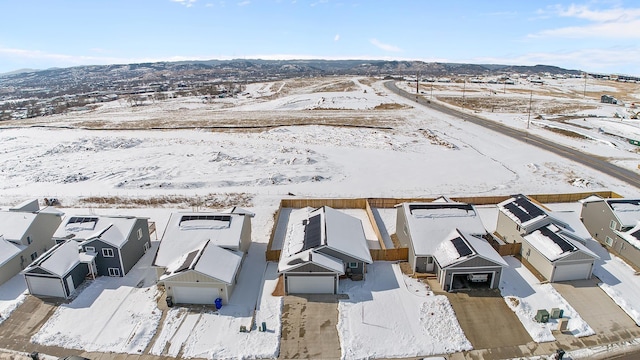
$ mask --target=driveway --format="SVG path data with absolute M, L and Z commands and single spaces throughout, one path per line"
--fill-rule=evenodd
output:
M 597 284 L 597 280 L 592 279 L 588 280 L 582 280 L 563 283 L 554 283 L 553 286 L 569 303 L 591 327 L 598 334 L 608 334 L 625 329 L 638 329 L 635 323 Z
M 464 333 L 475 349 L 485 349 L 509 347 L 522 345 L 532 342 L 531 338 L 514 313 L 507 305 L 498 290 L 475 290 L 470 292 L 445 293 L 453 308 Z
M 280 359 L 321 358 L 340 358 L 341 352 L 337 329 L 338 313 L 337 306 L 338 300 L 336 295 L 302 295 L 298 296 L 285 296 L 282 318 L 282 333 L 280 345 Z

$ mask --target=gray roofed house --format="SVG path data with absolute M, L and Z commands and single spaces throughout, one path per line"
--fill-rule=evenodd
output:
M 58 228 L 53 237 L 54 242 L 64 242 L 70 239 L 80 245 L 81 251 L 90 255 L 95 255 L 96 275 L 121 277 L 126 275 L 135 265 L 151 246 L 148 222 L 148 218 L 128 216 L 82 215 L 74 215 L 66 218 Z
M 530 266 L 546 279 L 551 282 L 587 279 L 591 278 L 595 259 L 599 258 L 584 245 L 590 238 L 576 219 L 578 214 L 563 212 L 554 213 L 524 195 L 518 194 L 498 204 L 498 215 L 496 231 L 507 243 L 522 243 L 520 251 L 523 263 Z
M 355 280 L 364 278 L 366 271 L 366 265 L 373 262 L 368 246 L 361 220 L 330 207 L 326 206 L 317 209 L 307 208 L 294 210 L 290 215 L 286 234 L 277 271 L 283 275 L 286 293 L 337 293 L 339 277 L 345 275 Z
M 84 253 L 80 253 L 77 242 L 68 240 L 57 244 L 39 257 L 25 269 L 22 271 L 30 294 L 38 296 L 48 297 L 69 298 L 88 275 L 95 275 L 93 266 L 94 256 L 88 256 Z
M 168 222 L 153 263 L 157 271 L 158 284 L 164 285 L 167 296 L 171 296 L 175 304 L 214 304 L 216 299 L 220 298 L 223 304 L 227 304 L 232 294 L 245 255 L 251 244 L 251 219 L 255 214 L 240 208 L 233 208 L 225 212 L 180 212 L 172 213 Z
M 63 213 L 54 208 L 46 207 L 41 210 L 37 200 L 28 200 L 5 211 L 0 211 L 0 285 L 4 283 L 21 272 L 33 261 L 53 246 L 50 238 L 62 220 Z

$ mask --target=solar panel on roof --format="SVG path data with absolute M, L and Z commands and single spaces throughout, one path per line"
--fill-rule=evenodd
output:
M 473 252 L 464 241 L 461 237 L 458 237 L 451 240 L 457 251 L 460 256 L 467 256 L 472 254 Z
M 552 231 L 547 227 L 545 227 L 540 229 L 540 232 L 546 237 L 550 239 L 556 244 L 560 247 L 563 252 L 570 252 L 575 250 L 576 248 L 574 246 L 564 239 L 557 234 Z
M 636 231 L 632 233 L 631 232 L 631 236 L 635 237 L 636 239 L 640 240 L 640 230 L 638 230 Z
M 321 224 L 320 213 L 308 219 L 305 229 L 303 247 L 300 251 L 304 251 L 313 248 L 315 248 L 321 245 Z
M 519 219 L 521 223 L 523 223 L 527 221 L 532 219 L 532 217 L 527 213 L 518 207 L 514 202 L 510 202 L 503 206 L 506 208 L 506 209 Z
M 94 217 L 77 217 L 73 216 L 75 217 L 71 217 L 67 223 L 67 224 L 78 223 L 97 222 L 98 220 L 98 218 Z
M 196 250 L 189 253 L 182 264 L 180 266 L 175 272 L 175 273 L 183 271 L 189 269 L 195 257 L 198 253 L 200 251 Z
M 225 221 L 230 222 L 231 218 L 229 215 L 185 215 L 181 217 L 181 221 L 179 222 L 190 221 L 198 220 L 217 221 Z
M 538 207 L 527 199 L 528 198 L 520 197 L 515 201 L 517 205 L 518 205 L 522 208 L 533 218 L 543 215 L 545 215 L 544 211 L 543 211 Z

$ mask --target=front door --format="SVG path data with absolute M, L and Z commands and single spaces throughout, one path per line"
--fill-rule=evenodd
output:
M 426 270 L 428 272 L 432 272 L 434 269 L 434 262 L 433 257 L 429 256 L 427 257 Z

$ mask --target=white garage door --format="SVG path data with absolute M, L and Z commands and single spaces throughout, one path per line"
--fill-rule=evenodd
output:
M 26 276 L 30 291 L 34 295 L 57 297 L 66 298 L 66 295 L 60 279 L 54 278 L 46 278 L 40 277 Z
M 553 281 L 562 281 L 579 280 L 586 279 L 590 273 L 591 269 L 591 263 L 582 263 L 580 264 L 575 264 L 557 265 L 555 272 Z
M 309 294 L 333 294 L 334 292 L 335 276 L 287 276 L 288 289 L 288 293 Z
M 215 288 L 198 287 L 194 287 L 172 286 L 173 292 L 173 303 L 192 304 L 214 304 L 216 298 L 220 297 L 219 294 L 219 289 Z

